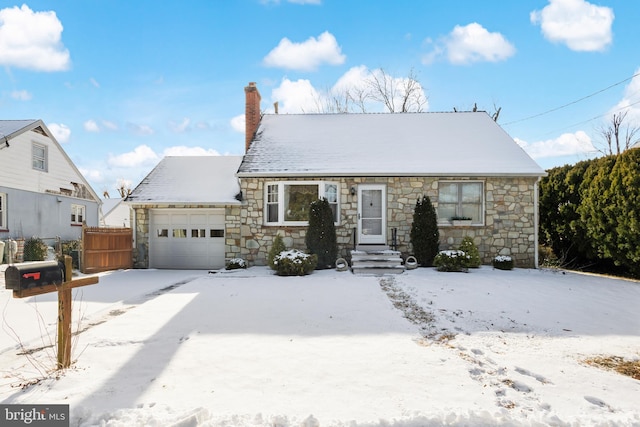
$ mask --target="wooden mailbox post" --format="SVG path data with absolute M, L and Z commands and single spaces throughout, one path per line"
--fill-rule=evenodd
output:
M 58 369 L 68 368 L 71 364 L 71 340 L 72 294 L 71 289 L 79 287 L 98 283 L 98 277 L 89 277 L 72 280 L 72 258 L 67 255 L 64 256 L 65 276 L 65 280 L 61 285 L 50 284 L 23 289 L 13 290 L 13 298 L 24 298 L 58 291 L 58 343 L 57 366 Z

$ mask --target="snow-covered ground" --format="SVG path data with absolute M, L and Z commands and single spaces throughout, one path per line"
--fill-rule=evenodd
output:
M 3 315 L 0 335 L 1 403 L 70 404 L 72 426 L 311 426 L 388 427 L 497 425 L 502 426 L 579 425 L 640 426 L 640 381 L 583 363 L 589 357 L 607 354 L 638 360 L 640 356 L 640 282 L 548 270 L 499 271 L 486 266 L 466 273 L 444 273 L 422 268 L 391 277 L 355 276 L 349 272 L 317 271 L 306 277 L 278 277 L 262 266 L 245 270 L 212 274 L 201 271 L 129 270 L 100 274 L 100 284 L 74 289 L 74 327 L 84 331 L 74 338 L 74 366 L 62 375 L 26 385 L 56 363 L 53 347 L 57 309 L 56 293 L 25 299 L 12 299 L 10 291 L 0 290 Z M 24 355 L 17 345 L 17 337 L 31 354 Z

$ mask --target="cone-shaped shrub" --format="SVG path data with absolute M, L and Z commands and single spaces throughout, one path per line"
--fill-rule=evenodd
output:
M 336 232 L 334 222 L 334 214 L 327 199 L 313 201 L 310 206 L 309 217 L 309 225 L 305 240 L 309 253 L 317 255 L 317 269 L 321 269 L 332 268 L 337 258 L 338 249 Z
M 413 221 L 410 233 L 410 240 L 413 247 L 414 255 L 420 266 L 432 266 L 434 258 L 438 254 L 439 234 L 436 211 L 429 197 L 423 195 L 423 199 L 418 199 L 415 207 Z
M 268 254 L 268 259 L 267 259 L 269 267 L 274 270 L 277 270 L 277 266 L 274 262 L 274 259 L 282 252 L 286 251 L 287 249 L 280 234 L 277 234 L 273 240 L 273 244 Z

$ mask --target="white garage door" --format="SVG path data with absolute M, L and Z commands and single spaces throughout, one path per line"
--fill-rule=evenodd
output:
M 224 267 L 225 262 L 224 209 L 157 209 L 151 210 L 150 221 L 150 232 L 149 259 L 151 268 L 180 269 L 216 269 Z

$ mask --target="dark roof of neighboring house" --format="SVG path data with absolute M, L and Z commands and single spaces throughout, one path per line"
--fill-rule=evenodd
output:
M 545 176 L 545 172 L 486 112 L 452 112 L 448 113 L 344 114 L 296 114 L 264 115 L 238 172 L 238 176 L 501 176 Z

